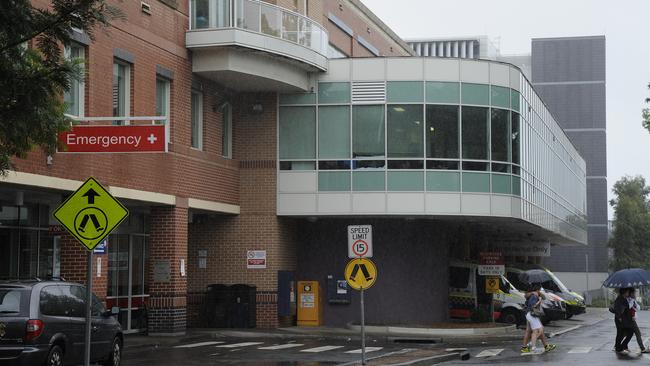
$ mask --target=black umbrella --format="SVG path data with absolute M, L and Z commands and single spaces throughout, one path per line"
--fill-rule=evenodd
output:
M 547 271 L 539 269 L 531 269 L 533 270 L 528 270 L 519 274 L 519 279 L 522 283 L 530 285 L 531 284 L 540 284 L 549 281 L 553 281 L 553 279 Z
M 637 268 L 630 269 L 623 269 L 616 272 L 610 275 L 603 283 L 603 287 L 614 288 L 629 288 L 650 285 L 650 272 L 643 269 Z

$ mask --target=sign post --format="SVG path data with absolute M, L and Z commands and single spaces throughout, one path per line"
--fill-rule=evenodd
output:
M 94 178 L 90 177 L 54 211 L 53 215 L 70 234 L 74 237 L 88 250 L 87 257 L 86 304 L 86 314 L 84 360 L 84 366 L 90 366 L 91 327 L 92 285 L 92 269 L 93 251 L 128 215 L 128 210 L 118 201 L 98 182 Z
M 350 287 L 360 291 L 361 331 L 361 345 L 362 365 L 366 365 L 365 344 L 365 313 L 364 294 L 365 290 L 371 287 L 376 282 L 377 276 L 377 270 L 375 264 L 370 259 L 364 258 L 357 258 L 349 261 L 345 269 L 345 278 Z
M 502 252 L 480 252 L 480 262 L 478 269 L 479 275 L 484 276 L 491 276 L 486 278 L 485 287 L 485 293 L 489 295 L 489 317 L 494 323 L 494 307 L 493 294 L 498 292 L 500 281 L 499 277 L 505 274 L 505 260 Z

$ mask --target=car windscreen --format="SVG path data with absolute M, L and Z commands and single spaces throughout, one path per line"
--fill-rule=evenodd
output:
M 0 317 L 7 317 L 28 316 L 28 304 L 31 291 L 29 289 L 19 288 L 4 288 L 0 287 Z

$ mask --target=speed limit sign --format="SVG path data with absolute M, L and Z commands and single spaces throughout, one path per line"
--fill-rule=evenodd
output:
M 352 225 L 348 227 L 348 254 L 349 258 L 367 258 L 372 257 L 372 225 Z

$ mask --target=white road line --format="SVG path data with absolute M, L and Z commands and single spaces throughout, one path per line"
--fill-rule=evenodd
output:
M 366 353 L 378 351 L 384 348 L 382 347 L 366 347 Z M 362 349 L 356 349 L 354 350 L 347 351 L 344 353 L 353 354 L 360 354 L 362 351 Z
M 283 344 L 279 345 L 262 347 L 258 347 L 258 349 L 263 350 L 278 350 L 292 348 L 303 346 L 305 344 L 293 343 L 289 343 L 287 344 Z
M 208 342 L 203 342 L 188 344 L 176 346 L 173 348 L 192 348 L 206 346 L 220 344 L 225 343 L 226 342 L 218 341 L 210 341 Z
M 245 342 L 241 343 L 229 344 L 223 345 L 219 345 L 215 347 L 226 348 L 235 348 L 251 346 L 256 345 L 262 344 L 265 342 Z
M 585 353 L 589 353 L 592 349 L 592 347 L 575 347 L 568 351 L 568 353 L 572 354 Z
M 559 335 L 575 330 L 581 327 L 581 325 L 577 325 L 575 326 L 561 330 L 557 332 L 554 332 L 549 335 L 549 338 L 552 338 Z
M 342 348 L 345 346 L 320 346 L 322 347 L 318 347 L 306 349 L 299 351 L 302 352 L 317 353 L 327 351 Z
M 476 358 L 491 357 L 499 355 L 504 349 L 487 349 L 482 351 L 474 357 Z

